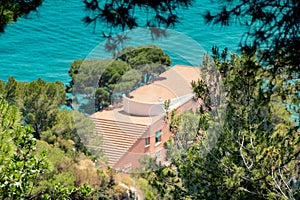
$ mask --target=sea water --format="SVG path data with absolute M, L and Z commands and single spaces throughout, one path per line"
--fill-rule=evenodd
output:
M 98 53 L 97 47 L 103 47 L 104 41 L 101 28 L 97 25 L 95 29 L 93 25 L 85 26 L 82 20 L 88 13 L 84 10 L 83 0 L 44 0 L 43 4 L 38 8 L 38 12 L 32 12 L 26 17 L 20 18 L 17 22 L 9 24 L 6 28 L 4 33 L 0 33 L 0 80 L 6 81 L 8 77 L 13 76 L 19 81 L 30 81 L 42 78 L 48 81 L 61 81 L 67 84 L 70 80 L 68 73 L 71 64 L 74 60 L 83 59 L 89 57 L 94 53 Z M 195 65 L 190 61 L 211 50 L 212 46 L 216 45 L 221 49 L 225 47 L 234 52 L 238 50 L 238 45 L 247 28 L 241 24 L 233 24 L 228 27 L 213 26 L 205 24 L 202 16 L 207 10 L 214 11 L 220 6 L 216 3 L 213 3 L 209 0 L 196 0 L 192 7 L 188 9 L 184 9 L 179 12 L 180 22 L 172 31 L 184 36 L 173 40 L 171 48 L 164 49 L 171 57 L 173 64 L 178 64 Z M 190 41 L 198 43 L 201 48 L 200 54 L 190 50 Z M 101 51 L 101 55 L 95 55 L 95 57 L 112 57 L 110 53 Z M 176 51 L 171 49 L 182 49 L 185 53 L 179 55 Z M 298 120 L 298 114 L 292 116 L 293 120 Z M 141 41 L 136 45 L 145 45 Z M 153 43 L 160 45 L 159 40 Z M 143 17 L 141 13 L 139 17 Z M 149 43 L 148 39 L 145 43 Z
M 102 34 L 101 27 L 97 24 L 94 32 L 94 25 L 85 26 L 82 20 L 87 14 L 84 9 L 84 5 L 81 0 L 45 0 L 42 5 L 38 8 L 38 12 L 32 12 L 27 17 L 18 19 L 18 21 L 7 26 L 4 33 L 0 35 L 0 79 L 6 81 L 9 76 L 13 76 L 20 81 L 30 81 L 35 80 L 40 77 L 48 81 L 54 81 L 58 80 L 66 83 L 71 79 L 68 75 L 68 71 L 73 60 L 86 58 L 92 50 L 104 41 Z M 178 13 L 182 21 L 172 30 L 184 35 L 200 44 L 205 51 L 209 52 L 212 46 L 216 45 L 221 48 L 228 47 L 230 51 L 236 51 L 240 40 L 246 28 L 238 24 L 228 27 L 205 25 L 202 15 L 207 10 L 214 10 L 219 6 L 208 0 L 196 0 L 193 6 L 187 10 L 183 9 Z M 182 59 L 182 55 L 178 55 L 170 50 L 166 50 L 171 56 L 173 64 L 190 64 L 187 57 L 200 56 L 198 55 L 186 55 L 185 59 Z M 172 45 L 177 49 L 190 44 L 186 41 L 180 40 L 172 40 Z M 110 57 L 111 53 L 107 53 L 104 57 Z

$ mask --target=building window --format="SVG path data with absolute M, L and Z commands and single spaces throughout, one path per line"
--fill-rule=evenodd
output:
M 157 131 L 159 132 L 156 132 L 155 139 L 156 144 L 157 143 L 161 142 L 161 136 L 162 132 L 161 131 Z
M 150 144 L 150 137 L 146 137 L 148 138 L 145 138 L 145 146 L 149 146 Z

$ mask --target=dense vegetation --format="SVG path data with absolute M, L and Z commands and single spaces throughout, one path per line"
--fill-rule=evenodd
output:
M 13 0 L 1 0 L 0 7 L 0 32 L 4 32 L 4 29 L 7 24 L 13 21 L 17 21 L 18 18 L 23 16 L 34 10 L 36 10 L 36 8 L 42 4 L 43 0 L 17 0 L 19 1 Z
M 215 13 L 208 12 L 205 16 L 206 20 L 215 24 L 229 25 L 235 21 L 245 23 L 249 30 L 241 44 L 241 55 L 229 54 L 227 48 L 220 52 L 215 46 L 212 50 L 213 61 L 205 57 L 202 69 L 205 81 L 193 82 L 194 94 L 203 100 L 203 105 L 195 119 L 199 122 L 199 126 L 192 125 L 189 113 L 177 117 L 173 115 L 170 128 L 175 134 L 175 140 L 166 144 L 172 164 L 168 167 L 153 167 L 153 162 L 146 163 L 154 172 L 144 173 L 149 182 L 160 194 L 160 199 L 300 199 L 299 189 L 300 149 L 299 125 L 289 119 L 292 113 L 299 115 L 299 42 L 299 1 L 262 1 L 258 0 L 244 1 L 225 1 L 221 11 Z M 213 71 L 220 71 L 214 75 Z
M 45 199 L 72 199 L 95 198 L 110 199 L 114 198 L 119 199 L 127 196 L 127 189 L 120 186 L 115 180 L 115 175 L 102 160 L 103 158 L 98 151 L 97 157 L 90 154 L 83 145 L 81 140 L 93 133 L 93 128 L 94 124 L 88 118 L 78 111 L 70 111 L 62 107 L 65 103 L 66 94 L 64 85 L 60 82 L 51 83 L 40 79 L 30 82 L 18 82 L 12 77 L 6 82 L 0 81 L 0 183 L 0 199 L 39 199 L 42 197 Z
M 163 52 L 161 48 L 154 45 L 149 45 L 147 46 L 141 46 L 136 48 L 132 47 L 126 47 L 116 55 L 114 59 L 96 60 L 80 60 L 72 62 L 69 74 L 72 78 L 68 92 L 72 92 L 73 96 L 69 100 L 69 104 L 77 106 L 79 110 L 85 113 L 92 113 L 96 111 L 102 110 L 111 104 L 119 102 L 123 94 L 127 94 L 136 88 L 147 83 L 163 72 L 172 64 L 169 56 Z
M 99 95 L 96 100 L 102 100 L 102 104 L 96 101 L 99 110 L 109 105 L 115 89 L 120 94 L 127 93 L 139 85 L 149 82 L 157 75 L 163 72 L 171 63 L 170 58 L 158 46 L 149 46 L 136 48 L 130 47 L 125 48 L 115 59 L 99 60 L 74 61 L 69 72 L 72 78 L 71 87 L 66 88 L 62 82 L 47 82 L 41 79 L 30 82 L 18 82 L 12 76 L 5 82 L 0 80 L 0 121 L 1 139 L 0 166 L 1 199 L 12 198 L 23 198 L 38 199 L 42 197 L 46 199 L 63 199 L 70 198 L 75 199 L 90 198 L 113 199 L 131 198 L 127 188 L 119 184 L 122 180 L 117 181 L 113 171 L 105 163 L 102 151 L 90 152 L 84 147 L 91 142 L 98 147 L 102 141 L 93 141 L 86 139 L 94 136 L 94 123 L 82 113 L 76 110 L 69 109 L 65 106 L 67 102 L 66 95 L 66 90 L 88 95 L 92 99 L 90 103 L 95 107 L 95 98 L 91 95 Z M 147 183 L 140 181 L 141 188 L 148 188 Z M 88 93 L 93 86 L 97 88 L 96 93 Z M 108 95 L 106 102 L 103 97 L 103 93 Z
M 206 23 L 220 24 L 224 26 L 229 26 L 233 23 L 239 23 L 246 25 L 247 29 L 240 43 L 241 50 L 246 51 L 257 50 L 257 54 L 259 58 L 264 60 L 269 65 L 274 66 L 272 74 L 280 73 L 284 73 L 288 75 L 299 70 L 299 53 L 300 31 L 299 27 L 300 19 L 299 13 L 300 7 L 300 2 L 297 0 L 289 0 L 285 1 L 277 0 L 229 0 L 225 2 L 219 1 L 221 9 L 214 13 L 208 10 L 205 16 Z M 295 78 L 300 75 L 298 73 Z
M 144 165 L 139 172 L 143 178 L 136 181 L 145 192 L 145 199 L 300 199 L 299 159 L 300 151 L 299 125 L 290 120 L 291 113 L 299 113 L 299 85 L 299 40 L 299 1 L 229 0 L 219 13 L 206 12 L 205 19 L 209 22 L 230 25 L 235 18 L 243 22 L 249 27 L 246 38 L 241 45 L 241 55 L 230 53 L 226 49 L 221 52 L 215 47 L 212 51 L 212 59 L 208 56 L 204 56 L 201 73 L 204 81 L 192 82 L 195 96 L 203 100 L 203 104 L 197 113 L 186 112 L 179 115 L 173 112 L 166 116 L 175 138 L 164 145 L 168 150 L 170 166 L 158 166 L 154 160 L 145 156 L 141 161 Z M 79 135 L 87 132 L 76 127 L 73 116 L 77 116 L 79 124 L 92 125 L 84 115 L 78 112 L 62 109 L 66 96 L 62 82 L 48 83 L 40 79 L 29 83 L 21 83 L 11 78 L 6 83 L 0 80 L 0 194 L 2 199 L 35 198 L 43 197 L 47 199 L 82 198 L 114 199 L 129 198 L 125 189 L 116 184 L 113 172 L 105 167 L 101 160 L 91 156 L 82 144 Z M 161 64 L 170 65 L 168 57 L 157 47 L 144 47 L 136 49 L 126 48 L 112 60 L 91 60 L 74 62 L 69 72 L 72 78 L 69 91 L 85 95 L 92 105 L 84 105 L 92 110 L 81 107 L 86 112 L 92 112 L 103 109 L 112 102 L 118 101 L 122 92 L 126 94 L 136 87 L 149 81 L 158 73 L 162 72 Z M 139 25 L 133 15 L 134 8 L 142 8 L 155 17 L 146 19 L 146 27 L 154 25 L 169 27 L 177 23 L 177 17 L 172 8 L 191 5 L 191 1 L 156 1 L 152 5 L 145 1 L 109 1 L 100 5 L 97 1 L 85 1 L 86 7 L 94 12 L 96 18 L 84 18 L 87 23 L 100 19 L 113 28 L 130 29 Z M 4 11 L 2 5 L 1 28 L 15 17 L 4 20 Z M 167 9 L 166 17 L 160 14 Z
M 110 35 L 115 34 L 114 30 L 120 29 L 123 31 L 128 29 L 132 29 L 138 27 L 160 27 L 165 28 L 174 27 L 179 21 L 178 11 L 182 8 L 189 8 L 192 4 L 193 0 L 174 0 L 146 1 L 126 0 L 128 1 L 120 0 L 112 0 L 101 2 L 98 0 L 84 0 L 85 8 L 89 11 L 90 15 L 86 16 L 83 20 L 85 23 L 90 24 L 93 22 L 98 22 L 104 25 L 103 30 L 108 27 L 109 32 L 107 33 Z M 145 19 L 138 19 L 135 14 L 137 12 L 141 12 L 145 13 Z M 150 30 L 155 32 L 155 29 Z
M 165 145 L 169 152 L 171 165 L 167 167 L 159 167 L 156 171 L 144 174 L 153 187 L 157 189 L 161 195 L 161 199 L 284 199 L 299 199 L 300 141 L 299 125 L 289 119 L 291 114 L 284 105 L 285 100 L 293 98 L 282 93 L 281 87 L 289 87 L 289 83 L 283 82 L 279 76 L 273 83 L 277 87 L 272 91 L 268 89 L 265 77 L 271 69 L 262 67 L 257 61 L 254 55 L 247 54 L 240 56 L 232 53 L 229 58 L 221 59 L 217 54 L 213 60 L 206 56 L 202 68 L 203 80 L 209 80 L 204 85 L 205 81 L 193 84 L 194 90 L 198 96 L 203 96 L 205 100 L 198 116 L 193 117 L 199 124 L 191 123 L 191 115 L 184 114 L 179 118 L 174 116 L 170 127 L 175 135 L 174 140 Z M 211 85 L 216 85 L 224 94 L 215 92 Z M 214 74 L 214 64 L 220 73 Z M 223 86 L 217 85 L 222 82 Z

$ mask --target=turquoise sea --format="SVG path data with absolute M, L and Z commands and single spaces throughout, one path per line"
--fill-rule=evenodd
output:
M 59 80 L 67 83 L 70 79 L 68 75 L 68 70 L 70 65 L 73 60 L 80 59 L 87 57 L 92 50 L 103 43 L 101 28 L 97 25 L 95 32 L 93 25 L 85 26 L 81 20 L 86 14 L 82 0 L 44 0 L 44 3 L 38 8 L 38 12 L 33 12 L 25 18 L 21 18 L 15 23 L 9 24 L 5 30 L 5 33 L 0 34 L 0 79 L 5 80 L 10 76 L 14 76 L 18 81 L 28 81 L 35 80 L 40 77 L 48 81 L 54 81 Z M 209 0 L 196 0 L 193 6 L 189 9 L 180 11 L 181 22 L 173 31 L 180 33 L 190 40 L 194 40 L 203 47 L 204 51 L 209 51 L 214 44 L 221 48 L 228 47 L 230 51 L 236 51 L 240 40 L 245 29 L 242 25 L 236 25 L 223 28 L 210 25 L 205 25 L 201 13 L 208 9 L 213 10 L 219 5 L 213 3 Z M 170 53 L 174 64 L 192 64 L 187 61 L 189 57 L 195 57 L 187 52 L 185 59 L 172 52 L 172 49 L 189 48 L 189 41 L 184 39 L 173 39 L 171 48 L 166 51 Z M 106 55 L 101 55 L 101 57 L 110 57 L 111 53 Z
M 38 12 L 32 12 L 27 17 L 19 19 L 18 22 L 9 24 L 6 28 L 4 33 L 0 34 L 0 80 L 6 81 L 9 76 L 13 76 L 19 81 L 30 81 L 38 79 L 40 77 L 48 81 L 54 81 L 58 80 L 67 84 L 70 79 L 68 72 L 71 63 L 76 59 L 91 58 L 98 58 L 111 57 L 111 53 L 106 53 L 103 49 L 104 45 L 101 27 L 97 25 L 95 31 L 93 25 L 85 26 L 81 19 L 87 15 L 82 0 L 44 0 L 44 3 L 38 8 Z M 214 26 L 205 24 L 201 15 L 208 9 L 214 11 L 219 5 L 208 0 L 196 0 L 192 8 L 180 11 L 181 22 L 170 32 L 175 33 L 175 37 L 171 37 L 166 40 L 157 40 L 152 43 L 162 46 L 171 57 L 173 64 L 180 64 L 193 65 L 201 63 L 200 59 L 204 53 L 210 51 L 213 45 L 217 45 L 221 49 L 227 46 L 230 51 L 237 51 L 239 43 L 246 29 L 243 25 L 237 24 L 227 27 Z M 141 35 L 141 31 L 136 31 L 131 45 L 145 45 L 153 42 L 150 39 L 146 39 L 145 35 Z M 299 119 L 298 115 L 294 114 L 291 118 L 295 120 Z

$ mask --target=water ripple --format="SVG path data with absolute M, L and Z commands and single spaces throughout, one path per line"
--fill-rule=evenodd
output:
M 92 26 L 85 27 L 81 20 L 85 15 L 84 6 L 81 0 L 45 0 L 42 6 L 39 7 L 37 13 L 32 13 L 26 18 L 21 18 L 18 22 L 8 25 L 4 34 L 0 35 L 0 79 L 5 80 L 10 76 L 15 76 L 17 80 L 24 81 L 31 81 L 41 77 L 48 81 L 60 80 L 66 83 L 71 79 L 68 76 L 68 70 L 71 62 L 76 59 L 85 58 L 93 48 L 103 41 L 100 31 L 95 34 Z M 189 10 L 184 10 L 181 15 L 182 19 L 182 23 L 177 26 L 175 30 L 185 34 L 197 41 L 208 51 L 212 45 L 217 45 L 221 47 L 228 47 L 235 51 L 243 29 L 237 26 L 226 29 L 204 25 L 203 20 L 200 14 L 207 8 L 214 9 L 217 5 L 209 3 L 209 0 L 196 0 L 195 5 Z M 194 56 L 192 55 L 177 55 L 170 52 L 172 60 L 176 63 L 185 64 L 185 58 Z M 181 41 L 175 41 L 176 46 L 188 45 Z

